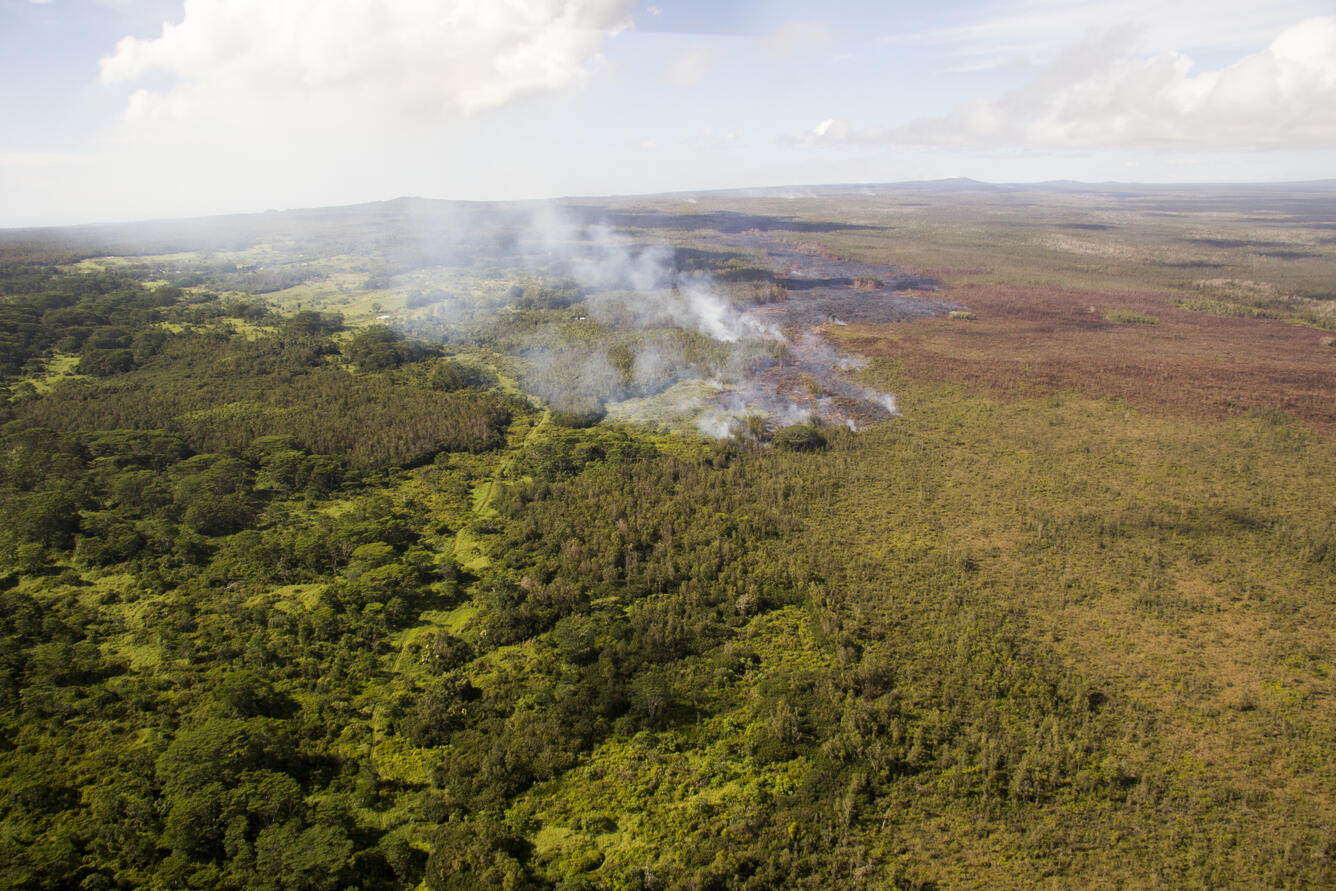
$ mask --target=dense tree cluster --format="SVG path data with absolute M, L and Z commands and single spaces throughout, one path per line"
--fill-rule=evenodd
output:
M 162 345 L 162 334 L 144 330 L 161 317 L 160 309 L 180 301 L 181 291 L 169 286 L 149 288 L 119 273 L 61 274 L 52 269 L 15 268 L 0 276 L 0 292 L 7 296 L 0 303 L 0 372 L 6 377 L 18 376 L 33 360 L 39 360 L 53 349 L 79 356 L 80 372 L 105 376 L 128 370 L 150 359 Z
M 442 450 L 482 451 L 500 444 L 516 401 L 467 387 L 447 391 L 398 382 L 381 374 L 355 374 L 328 361 L 335 349 L 327 337 L 292 333 L 296 326 L 284 325 L 278 335 L 250 341 L 215 331 L 172 335 L 164 341 L 155 362 L 105 380 L 75 378 L 57 385 L 45 398 L 19 406 L 17 415 L 54 430 L 115 429 L 163 429 L 183 434 L 193 450 L 244 453 L 257 438 L 286 435 L 307 452 L 330 455 L 363 469 L 420 464 Z

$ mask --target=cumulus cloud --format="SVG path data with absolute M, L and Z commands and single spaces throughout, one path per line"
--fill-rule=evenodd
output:
M 804 145 L 856 145 L 870 142 L 952 146 L 1118 147 L 1279 148 L 1336 146 L 1336 16 L 1311 18 L 1281 32 L 1267 47 L 1219 70 L 1195 72 L 1190 57 L 1172 50 L 1147 56 L 1134 53 L 1136 29 L 1124 28 L 1099 33 L 1069 48 L 1027 85 L 997 97 L 975 99 L 940 117 L 922 118 L 890 130 L 859 130 L 843 121 L 828 121 L 792 141 Z
M 125 113 L 129 120 L 178 119 L 229 113 L 245 107 L 297 112 L 314 104 L 320 112 L 340 109 L 344 120 L 360 111 L 437 118 L 490 110 L 528 95 L 577 87 L 589 81 L 602 63 L 601 49 L 607 37 L 629 26 L 629 0 L 447 0 L 186 0 L 181 22 L 165 24 L 156 39 L 124 38 L 101 63 L 101 80 L 108 85 L 167 75 L 170 86 L 136 90 Z

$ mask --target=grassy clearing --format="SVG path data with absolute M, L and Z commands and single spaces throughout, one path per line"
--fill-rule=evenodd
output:
M 27 379 L 33 386 L 39 394 L 44 394 L 63 381 L 81 376 L 76 370 L 80 360 L 79 355 L 57 353 L 44 364 L 41 374 Z

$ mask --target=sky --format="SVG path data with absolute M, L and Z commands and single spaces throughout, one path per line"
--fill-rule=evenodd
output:
M 236 0 L 0 0 L 0 227 L 76 224 L 345 204 L 402 197 L 496 200 L 832 183 L 913 181 L 961 176 L 987 181 L 1263 182 L 1336 178 L 1336 11 L 1329 0 L 1187 0 L 916 2 L 857 0 Z

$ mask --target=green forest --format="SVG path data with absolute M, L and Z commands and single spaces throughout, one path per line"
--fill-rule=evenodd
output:
M 325 292 L 299 269 L 24 237 L 0 249 L 0 888 L 653 889 L 1326 886 L 1336 882 L 1336 502 L 1336 444 L 1320 416 L 1242 402 L 1215 414 L 1098 392 L 1027 357 L 1025 385 L 998 389 L 892 348 L 924 324 L 972 340 L 958 354 L 982 362 L 986 309 L 885 328 L 826 324 L 822 337 L 843 351 L 890 344 L 838 378 L 897 396 L 899 417 L 850 425 L 755 418 L 726 437 L 624 419 L 603 402 L 666 393 L 633 377 L 634 350 L 649 341 L 712 373 L 738 355 L 688 329 L 613 329 L 569 281 L 542 288 L 470 255 L 435 287 L 494 299 L 504 315 L 432 326 L 425 273 L 439 257 L 401 257 L 377 241 Z M 1178 322 L 1314 332 L 1303 320 L 1194 314 L 1170 282 L 1150 324 L 1119 324 L 1116 300 L 1085 313 L 1096 285 L 1082 282 L 1079 323 L 1109 338 L 1160 336 Z M 796 300 L 797 286 L 701 240 L 710 227 L 694 219 L 673 236 L 745 306 Z M 806 232 L 817 248 L 863 262 L 886 262 L 891 233 Z M 608 348 L 613 383 L 594 382 L 572 363 L 595 345 Z M 945 230 L 894 234 L 915 257 Z M 807 376 L 801 386 L 838 404 L 836 383 Z M 743 358 L 786 363 L 786 348 L 768 343 Z M 405 325 L 376 324 L 379 311 L 410 313 Z

